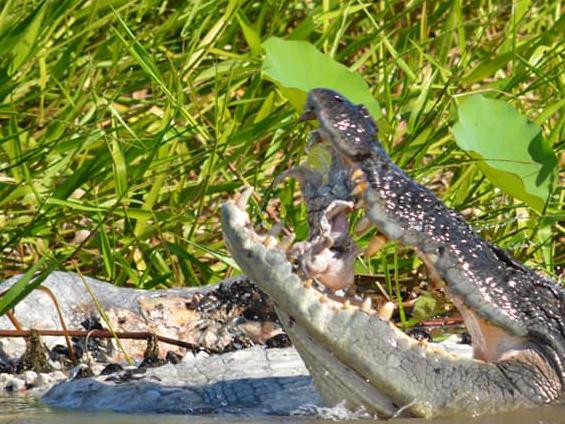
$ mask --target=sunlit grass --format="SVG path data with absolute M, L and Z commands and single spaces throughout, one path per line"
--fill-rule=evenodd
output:
M 565 264 L 564 223 L 555 214 L 562 213 L 565 197 L 563 188 L 565 59 L 563 7 L 559 1 L 532 2 L 465 1 L 289 2 L 113 0 L 99 1 L 12 1 L 5 2 L 0 17 L 0 278 L 23 272 L 46 257 L 46 265 L 60 259 L 62 268 L 121 284 L 143 287 L 208 284 L 235 272 L 222 240 L 219 219 L 220 204 L 245 184 L 255 187 L 258 200 L 251 209 L 257 223 L 265 220 L 267 204 L 304 234 L 304 210 L 292 203 L 293 182 L 273 188 L 274 175 L 301 160 L 308 129 L 297 122 L 297 113 L 261 74 L 261 42 L 271 36 L 306 40 L 363 76 L 384 111 L 379 124 L 380 136 L 393 157 L 409 173 L 438 193 L 449 205 L 462 211 L 486 238 L 498 242 L 522 260 L 555 273 Z M 561 161 L 560 181 L 546 210 L 552 225 L 542 227 L 540 215 L 492 186 L 469 157 L 456 147 L 450 128 L 456 119 L 455 109 L 463 94 L 479 91 L 508 101 L 541 126 Z M 383 272 L 382 260 L 388 261 L 391 272 L 410 273 L 414 260 L 399 260 L 391 248 L 359 269 Z M 272 199 L 281 198 L 282 208 Z

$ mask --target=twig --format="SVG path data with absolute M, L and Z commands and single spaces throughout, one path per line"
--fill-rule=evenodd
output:
M 198 349 L 198 346 L 191 343 L 158 335 L 151 332 L 112 332 L 105 330 L 68 330 L 67 334 L 72 337 L 89 337 L 112 338 L 117 337 L 121 339 L 127 339 L 144 340 L 151 336 L 155 336 L 159 342 L 161 342 L 192 350 Z M 32 330 L 0 330 L 0 337 L 30 337 Z M 59 330 L 42 329 L 44 330 L 34 330 L 41 336 L 63 336 L 64 332 Z

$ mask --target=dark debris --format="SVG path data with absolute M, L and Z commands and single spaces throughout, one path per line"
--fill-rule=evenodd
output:
M 109 363 L 100 373 L 100 375 L 108 375 L 123 371 L 123 366 L 118 363 Z
M 432 342 L 433 338 L 429 331 L 422 327 L 412 327 L 406 331 L 406 334 L 411 337 L 419 341 L 424 341 Z
M 287 334 L 283 333 L 281 333 L 267 340 L 266 345 L 267 348 L 283 348 L 292 346 L 292 344 Z
M 213 315 L 218 312 L 224 315 L 229 315 L 233 313 L 238 314 L 249 320 L 262 321 L 273 321 L 278 322 L 278 318 L 275 312 L 273 304 L 266 294 L 259 289 L 255 284 L 248 280 L 244 279 L 230 284 L 222 283 L 214 290 L 209 292 L 196 294 L 191 300 L 188 306 L 202 313 Z

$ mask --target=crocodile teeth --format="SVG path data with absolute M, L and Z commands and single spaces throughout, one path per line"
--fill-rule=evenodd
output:
M 278 221 L 280 222 L 275 223 L 272 227 L 268 232 L 267 234 L 267 238 L 272 238 L 276 240 L 276 239 L 284 229 L 284 225 L 283 221 Z M 277 243 L 278 245 L 278 240 Z
M 389 301 L 390 302 L 387 302 L 380 308 L 378 312 L 378 316 L 382 319 L 386 321 L 390 321 L 395 308 L 393 303 Z
M 311 278 L 304 280 L 304 287 L 307 289 L 311 289 L 313 286 L 313 282 Z
M 372 237 L 364 253 L 365 257 L 369 258 L 371 257 L 380 250 L 382 249 L 387 242 L 387 238 L 380 234 L 373 237 Z
M 325 294 L 324 294 L 319 298 L 319 302 L 323 304 L 328 302 L 329 299 L 327 295 Z
M 350 301 L 349 300 L 345 300 L 345 301 L 342 306 L 342 309 L 350 309 L 351 307 Z
M 361 306 L 361 310 L 367 313 L 370 313 L 372 309 L 372 301 L 371 297 L 367 296 L 363 301 L 362 305 Z
M 253 188 L 248 186 L 246 186 L 241 192 L 239 199 L 236 200 L 236 206 L 240 209 L 244 211 L 248 208 L 247 207 L 249 200 L 253 192 Z

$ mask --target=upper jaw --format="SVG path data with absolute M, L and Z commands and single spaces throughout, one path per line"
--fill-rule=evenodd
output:
M 398 409 L 391 397 L 383 391 L 369 383 L 367 378 L 354 369 L 355 357 L 348 359 L 347 348 L 352 347 L 347 341 L 344 346 L 334 342 L 334 332 L 325 327 L 333 321 L 339 321 L 345 325 L 354 318 L 355 314 L 362 314 L 362 321 L 368 316 L 377 317 L 376 311 L 367 304 L 356 306 L 329 297 L 312 285 L 311 280 L 301 276 L 297 268 L 288 261 L 284 248 L 270 236 L 258 234 L 252 227 L 243 202 L 237 202 L 229 200 L 222 206 L 222 225 L 225 242 L 240 268 L 268 294 L 272 297 L 282 323 L 315 379 L 326 402 L 333 405 L 345 400 L 348 407 L 352 410 L 362 407 L 381 416 L 394 416 Z M 393 332 L 397 332 L 399 337 L 406 338 L 402 333 L 394 328 Z M 363 352 L 365 359 L 370 358 L 370 352 Z
M 326 115 L 329 117 L 336 117 L 342 115 L 350 115 L 355 114 L 355 106 L 341 95 L 333 90 L 325 88 L 315 88 L 308 93 L 307 101 L 305 105 L 303 113 L 300 118 L 300 121 L 315 120 L 323 121 Z
M 302 114 L 299 118 L 299 121 L 303 122 L 304 121 L 308 121 L 317 119 L 316 118 L 316 113 L 315 108 L 307 103 L 307 104 Z
M 316 100 L 314 90 L 313 90 L 308 93 L 307 101 L 304 107 L 303 113 L 298 120 L 302 122 L 304 121 L 308 121 L 317 119 L 318 115 L 318 109 Z

